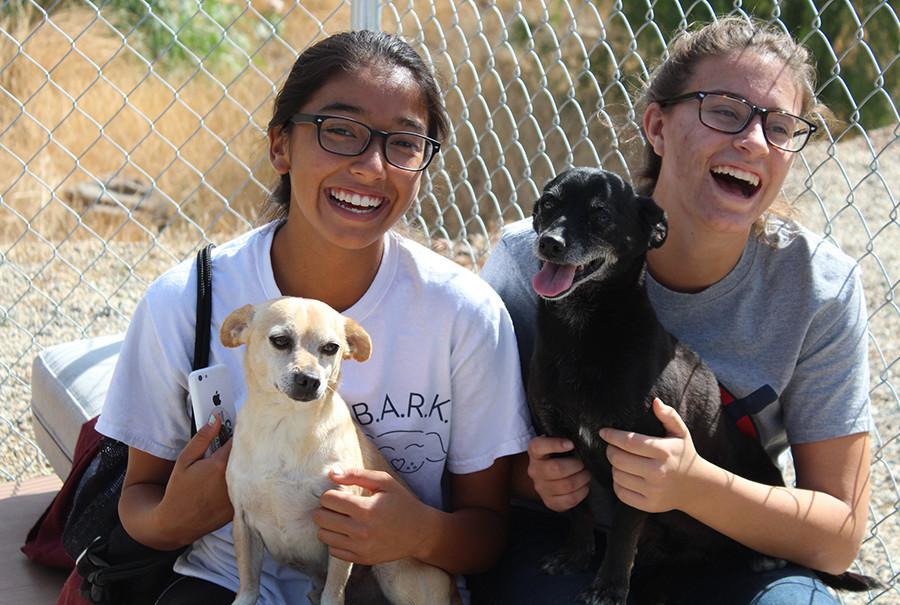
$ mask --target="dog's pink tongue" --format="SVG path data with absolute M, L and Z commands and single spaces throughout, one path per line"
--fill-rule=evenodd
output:
M 571 287 L 576 269 L 575 265 L 562 265 L 549 262 L 544 262 L 542 268 L 534 277 L 532 281 L 533 289 L 540 295 L 546 297 L 554 297 L 565 291 Z

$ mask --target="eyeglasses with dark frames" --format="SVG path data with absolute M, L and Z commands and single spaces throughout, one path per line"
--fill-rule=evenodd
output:
M 318 144 L 326 151 L 343 156 L 359 156 L 367 150 L 376 136 L 381 138 L 383 157 L 391 165 L 404 170 L 417 172 L 425 170 L 440 148 L 440 142 L 429 137 L 417 133 L 401 131 L 388 132 L 374 129 L 363 123 L 351 118 L 319 114 L 297 113 L 290 118 L 289 122 L 295 124 L 311 123 L 316 125 Z
M 731 94 L 697 91 L 658 101 L 659 105 L 663 107 L 685 101 L 696 99 L 700 101 L 698 110 L 700 122 L 711 129 L 730 134 L 741 133 L 758 113 L 761 117 L 764 135 L 767 142 L 773 146 L 788 152 L 798 152 L 804 148 L 810 137 L 817 129 L 816 125 L 804 118 L 779 110 L 773 110 L 759 107 L 742 98 Z

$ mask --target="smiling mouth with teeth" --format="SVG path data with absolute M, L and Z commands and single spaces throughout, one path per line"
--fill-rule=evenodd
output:
M 371 213 L 377 210 L 384 202 L 386 198 L 362 195 L 341 190 L 333 189 L 327 192 L 329 199 L 338 206 L 346 210 L 359 214 Z
M 757 175 L 729 166 L 718 166 L 711 169 L 710 174 L 722 187 L 730 192 L 740 195 L 745 198 L 751 197 L 760 189 L 761 185 L 760 179 Z

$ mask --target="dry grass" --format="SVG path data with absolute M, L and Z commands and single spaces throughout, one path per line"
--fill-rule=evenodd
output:
M 252 61 L 236 74 L 188 69 L 164 73 L 147 63 L 92 11 L 75 5 L 52 13 L 52 21 L 34 21 L 35 15 L 16 15 L 0 25 L 9 35 L 0 38 L 0 85 L 17 103 L 0 103 L 0 178 L 4 203 L 12 210 L 0 219 L 0 238 L 7 242 L 29 231 L 37 238 L 92 237 L 91 231 L 123 241 L 152 237 L 159 227 L 138 213 L 127 222 L 93 211 L 88 201 L 71 198 L 70 192 L 78 183 L 103 180 L 112 174 L 146 181 L 169 206 L 170 226 L 212 229 L 213 234 L 235 232 L 247 224 L 236 215 L 252 217 L 274 176 L 266 161 L 264 133 L 275 91 L 295 58 L 287 48 L 302 48 L 323 35 L 317 20 L 333 14 L 330 1 L 306 2 L 282 22 L 278 38 L 269 38 L 257 51 Z M 332 17 L 347 22 L 348 16 L 339 14 Z

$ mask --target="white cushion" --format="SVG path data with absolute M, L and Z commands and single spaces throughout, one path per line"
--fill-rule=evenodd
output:
M 31 383 L 33 423 L 36 442 L 46 456 L 59 477 L 65 478 L 70 470 L 75 447 L 82 424 L 100 413 L 125 334 L 69 342 L 46 348 L 39 353 L 33 361 Z

